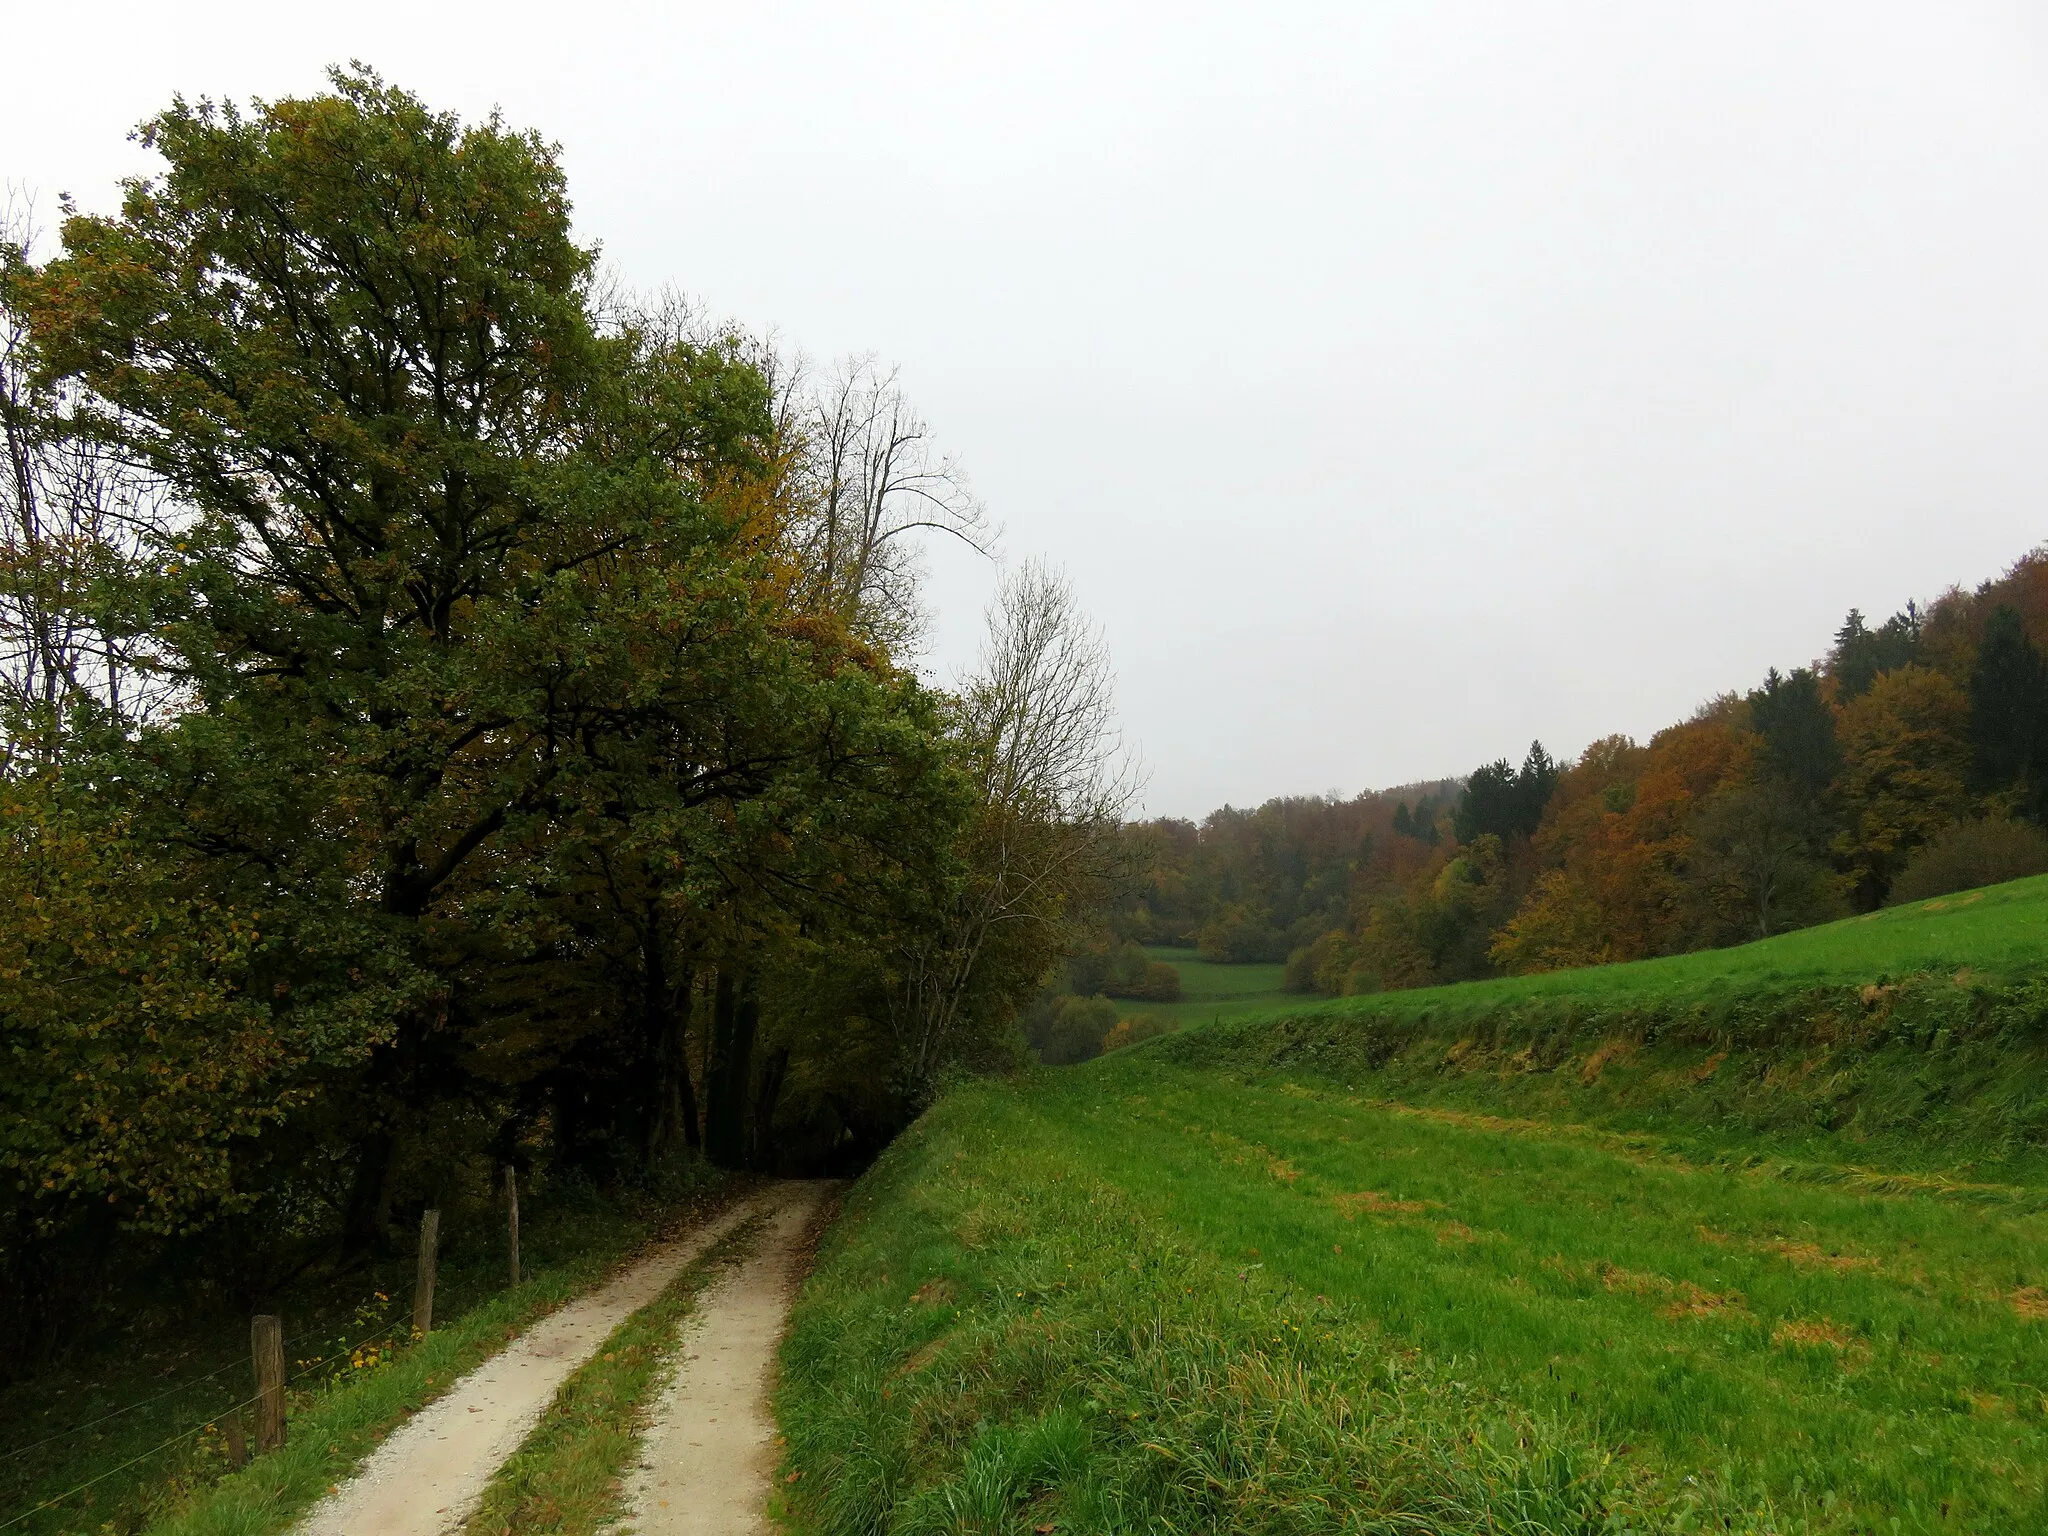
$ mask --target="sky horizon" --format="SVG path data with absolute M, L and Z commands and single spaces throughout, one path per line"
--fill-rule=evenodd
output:
M 205 0 L 172 10 L 119 2 L 95 8 L 90 32 L 47 8 L 12 24 L 18 86 L 0 105 L 0 182 L 103 210 L 152 159 L 124 135 L 175 93 L 242 99 L 317 91 L 326 66 L 358 57 L 440 109 L 504 116 L 561 144 L 581 237 L 633 288 L 674 288 L 821 361 L 868 351 L 887 361 L 1004 529 L 1003 553 L 1063 567 L 1116 657 L 1124 730 L 1150 771 L 1146 813 L 1198 818 L 1219 806 L 1452 777 L 1540 740 L 1561 757 L 1616 731 L 1644 738 L 1714 696 L 1819 657 L 1850 606 L 1873 617 L 1994 577 L 2047 536 L 2048 271 L 2048 16 L 2020 4 L 1543 4 L 1034 7 L 587 4 L 574 19 L 531 5 L 365 3 L 328 15 Z M 971 659 L 994 568 L 960 549 L 932 549 L 930 674 L 944 683 Z

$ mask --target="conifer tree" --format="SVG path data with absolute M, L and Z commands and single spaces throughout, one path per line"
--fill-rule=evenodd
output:
M 2039 819 L 2048 808 L 2048 665 L 2025 633 L 2018 612 L 2010 606 L 2000 606 L 1990 617 L 1969 680 L 1969 725 L 1973 787 L 1985 792 L 2012 791 L 2026 814 Z

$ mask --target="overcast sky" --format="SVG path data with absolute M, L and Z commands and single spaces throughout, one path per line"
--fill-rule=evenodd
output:
M 279 96 L 318 88 L 322 66 L 357 56 L 439 106 L 537 128 L 562 144 L 581 229 L 629 284 L 678 287 L 819 357 L 869 349 L 902 365 L 904 382 L 1006 530 L 1005 552 L 1062 564 L 1106 630 L 1158 814 L 1459 773 L 1538 738 L 1566 755 L 1616 730 L 1643 737 L 1711 695 L 1814 657 L 1851 604 L 1876 613 L 1993 575 L 2048 531 L 2048 7 L 1961 1 L 1291 4 L 421 4 L 155 3 L 26 7 L 6 23 L 0 178 L 99 208 L 148 160 L 124 135 L 172 95 Z M 974 556 L 935 554 L 932 669 L 943 682 L 971 655 L 993 573 Z

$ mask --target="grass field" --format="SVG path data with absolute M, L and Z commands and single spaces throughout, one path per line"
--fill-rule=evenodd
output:
M 2048 1530 L 2048 1071 L 2048 880 L 2033 880 L 1728 951 L 1563 975 L 1246 1013 L 1077 1068 L 955 1092 L 858 1186 L 798 1310 L 781 1404 L 803 1515 L 815 1532 L 1101 1530 L 1552 1532 L 1692 1529 L 1879 1533 Z
M 1149 959 L 1173 965 L 1181 976 L 1182 996 L 1178 1002 L 1160 1003 L 1121 999 L 1115 1001 L 1119 1016 L 1160 1018 L 1176 1029 L 1267 1010 L 1290 999 L 1281 988 L 1283 966 L 1258 964 L 1218 964 L 1202 960 L 1194 949 L 1152 946 L 1144 951 Z
M 1382 994 L 1340 1004 L 1355 1011 L 1408 1017 L 1447 1008 L 1472 1017 L 1506 1004 L 1565 998 L 1579 1002 L 1709 1000 L 1726 994 L 1852 982 L 1869 984 L 1921 973 L 1951 973 L 1967 967 L 1979 981 L 1995 984 L 2048 970 L 2048 875 L 1850 918 L 1737 947 L 1601 967 Z

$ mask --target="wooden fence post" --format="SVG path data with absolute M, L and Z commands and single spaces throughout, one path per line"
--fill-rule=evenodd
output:
M 252 1318 L 252 1351 L 256 1389 L 256 1449 L 260 1454 L 283 1447 L 286 1436 L 285 1407 L 285 1370 L 281 1319 L 274 1315 L 260 1315 Z
M 248 1447 L 242 1409 L 239 1405 L 225 1416 L 222 1426 L 225 1434 L 228 1458 L 231 1469 L 239 1470 L 248 1463 Z
M 512 1287 L 520 1285 L 520 1252 L 519 1201 L 516 1168 L 509 1164 L 504 1167 L 504 1184 L 507 1203 L 507 1225 L 509 1272 L 509 1282 Z
M 419 1336 L 431 1330 L 436 1270 L 439 1214 L 438 1209 L 429 1209 L 423 1213 L 420 1229 L 415 1292 L 413 1307 L 413 1330 Z

